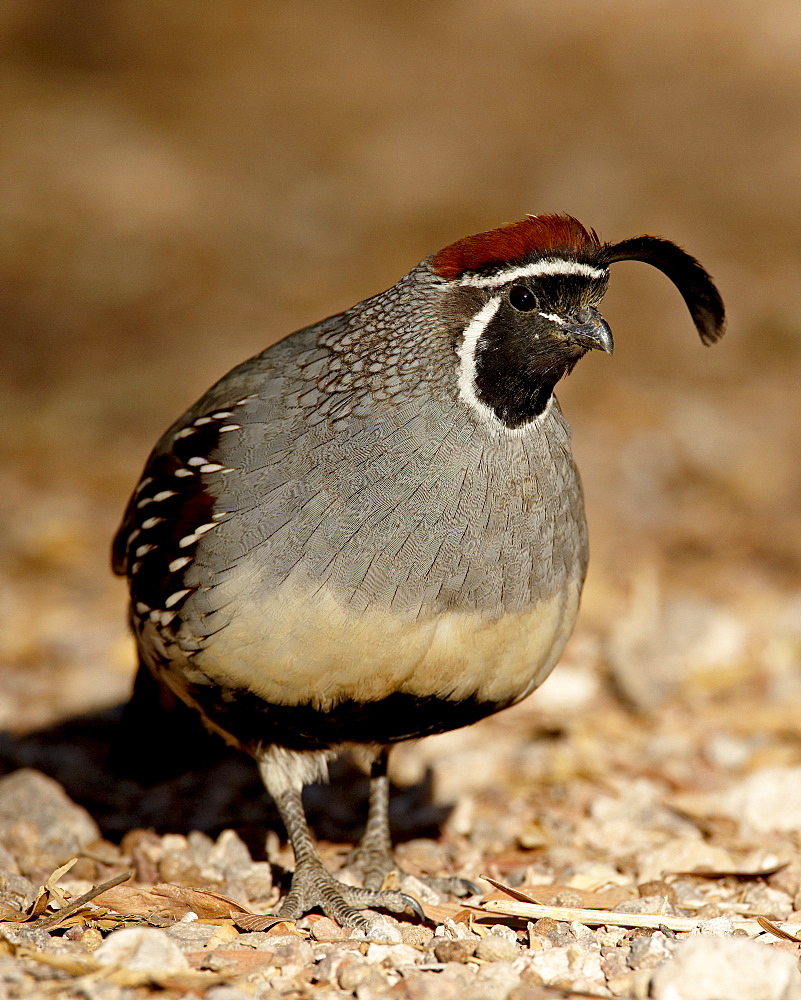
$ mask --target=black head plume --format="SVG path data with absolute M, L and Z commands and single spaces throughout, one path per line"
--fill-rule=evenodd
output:
M 725 309 L 720 295 L 709 274 L 697 260 L 671 241 L 659 237 L 639 236 L 611 244 L 604 244 L 599 250 L 597 259 L 605 265 L 624 260 L 634 260 L 648 263 L 663 272 L 678 288 L 690 312 L 702 341 L 706 345 L 711 345 L 722 337 L 725 327 Z

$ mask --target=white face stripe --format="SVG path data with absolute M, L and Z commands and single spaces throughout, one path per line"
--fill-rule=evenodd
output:
M 521 278 L 556 275 L 578 275 L 594 279 L 606 278 L 607 270 L 593 267 L 585 263 L 559 258 L 546 258 L 529 264 L 507 269 L 496 274 L 486 276 L 472 275 L 460 279 L 459 285 L 480 288 L 492 288 L 500 286 Z
M 565 325 L 565 320 L 558 315 L 553 313 L 548 313 L 540 312 L 537 314 L 559 326 Z
M 517 428 L 509 428 L 497 417 L 492 409 L 478 399 L 475 389 L 475 360 L 477 344 L 482 334 L 496 314 L 504 296 L 496 295 L 491 298 L 474 316 L 465 329 L 461 343 L 457 351 L 460 361 L 458 380 L 460 396 L 466 404 L 480 415 L 484 422 L 489 424 L 494 428 L 503 431 L 510 436 L 520 436 L 526 432 L 529 426 L 539 420 L 549 412 L 552 401 L 552 396 L 544 411 L 527 424 Z
M 458 382 L 461 397 L 468 405 L 479 413 L 485 421 L 501 425 L 493 411 L 478 399 L 475 390 L 475 357 L 478 340 L 497 312 L 503 297 L 496 295 L 487 302 L 473 317 L 465 330 L 457 352 L 460 359 Z

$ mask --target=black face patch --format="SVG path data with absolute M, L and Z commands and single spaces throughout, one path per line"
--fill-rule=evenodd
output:
M 606 280 L 591 280 L 577 275 L 549 275 L 511 285 L 476 344 L 474 385 L 477 399 L 491 410 L 506 427 L 513 429 L 523 426 L 544 411 L 558 381 L 570 372 L 576 363 L 586 352 L 586 348 L 575 343 L 559 320 L 579 319 L 589 306 L 598 302 L 606 288 Z

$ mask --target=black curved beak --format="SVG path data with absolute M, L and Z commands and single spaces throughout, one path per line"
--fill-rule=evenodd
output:
M 574 343 L 586 349 L 596 349 L 601 350 L 611 355 L 614 350 L 614 343 L 611 329 L 598 311 L 593 306 L 581 311 L 589 314 L 589 318 L 583 322 L 579 322 L 578 319 L 584 319 L 583 315 L 571 322 L 567 321 L 561 329 Z

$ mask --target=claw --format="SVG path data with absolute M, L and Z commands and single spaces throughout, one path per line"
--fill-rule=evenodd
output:
M 473 881 L 465 878 L 459 877 L 457 881 L 460 883 L 460 891 L 458 892 L 452 890 L 454 895 L 461 896 L 465 896 L 478 895 L 482 894 L 484 890 Z
M 408 909 L 410 909 L 421 922 L 426 922 L 426 917 L 421 905 L 417 899 L 409 894 L 400 892 L 398 895 L 403 901 Z

